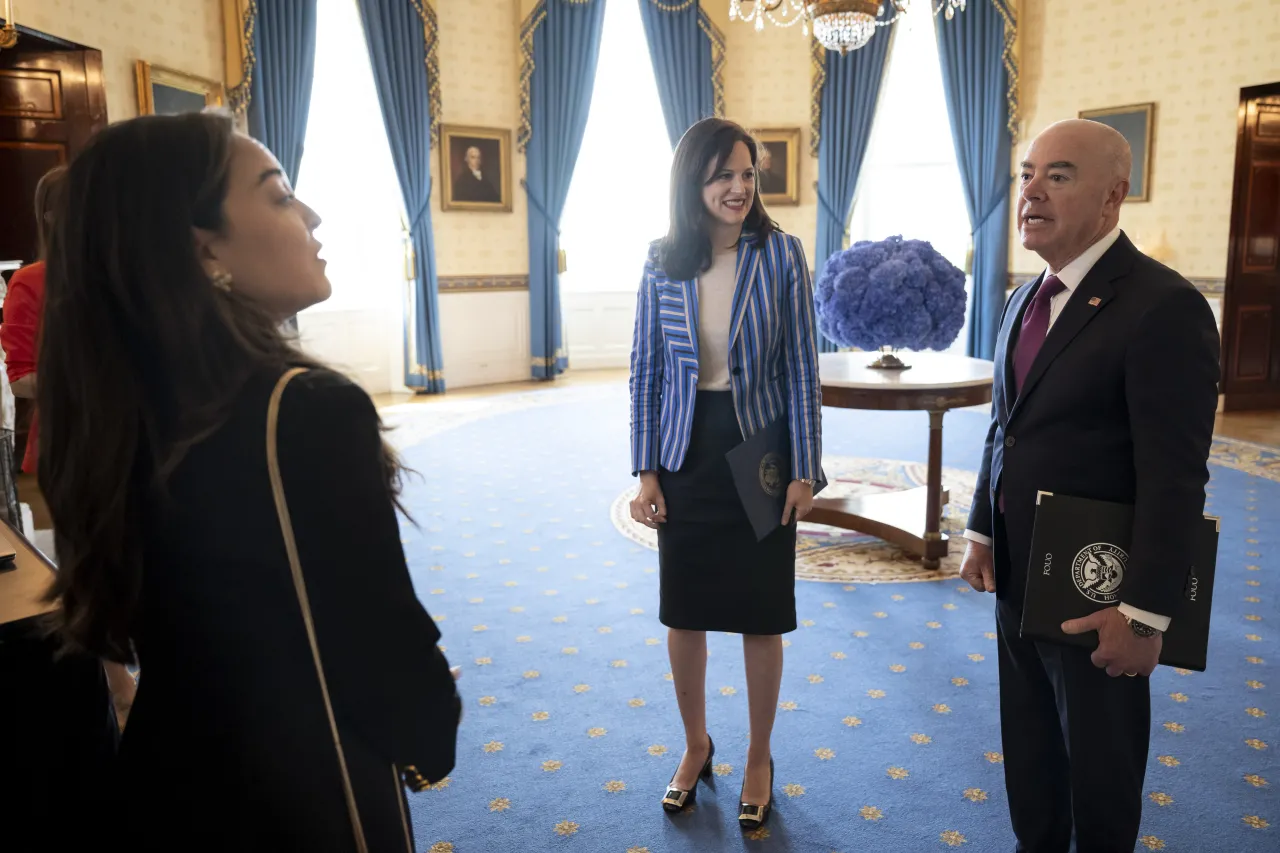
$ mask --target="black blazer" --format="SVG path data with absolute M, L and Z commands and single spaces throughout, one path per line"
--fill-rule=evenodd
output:
M 1136 513 L 1123 602 L 1154 613 L 1171 614 L 1189 563 L 1190 535 L 1203 510 L 1219 377 L 1219 335 L 1208 301 L 1179 274 L 1140 253 L 1123 233 L 1074 290 L 1032 366 L 1021 395 L 1014 400 L 1013 356 L 1024 313 L 1041 280 L 1019 287 L 1005 307 L 996 344 L 993 412 L 968 527 L 991 536 L 997 496 L 1003 488 L 1007 545 L 1012 569 L 997 577 L 997 595 L 1021 606 L 1038 490 L 1136 505 Z
M 494 185 L 487 178 L 477 178 L 473 172 L 465 168 L 454 176 L 452 188 L 452 197 L 454 201 L 463 202 L 489 202 L 496 203 L 501 201 L 500 193 Z
M 265 449 L 267 403 L 278 376 L 264 376 L 248 385 L 225 426 L 191 450 L 170 481 L 170 500 L 150 507 L 145 518 L 146 553 L 140 627 L 135 641 L 141 664 L 140 688 L 120 747 L 118 791 L 128 818 L 122 849 L 274 851 L 354 851 L 338 763 L 270 489 Z M 412 850 L 404 799 L 392 763 L 413 764 L 432 782 L 453 768 L 460 705 L 446 661 L 437 648 L 439 631 L 414 594 L 403 553 L 399 525 L 385 481 L 375 407 L 362 389 L 328 371 L 313 371 L 295 378 L 283 394 L 279 423 L 280 466 L 324 666 L 370 852 Z

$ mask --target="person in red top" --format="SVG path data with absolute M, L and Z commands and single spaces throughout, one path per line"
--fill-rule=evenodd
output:
M 65 171 L 65 167 L 56 167 L 41 178 L 35 193 L 35 205 L 37 218 L 38 260 L 14 273 L 9 283 L 3 306 L 3 321 L 0 325 L 0 344 L 3 348 L 8 377 L 15 396 L 32 399 L 36 397 L 36 375 L 37 341 L 44 298 L 47 237 L 51 225 L 56 189 Z M 35 474 L 38 449 L 38 415 L 32 415 L 22 466 L 23 473 Z

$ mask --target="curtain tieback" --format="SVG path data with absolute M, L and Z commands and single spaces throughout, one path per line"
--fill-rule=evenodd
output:
M 561 236 L 558 221 L 552 217 L 536 194 L 531 189 L 528 184 L 527 180 L 522 178 L 520 181 L 521 186 L 526 192 L 527 197 L 534 208 L 555 231 L 557 236 Z
M 429 192 L 420 205 L 413 217 L 410 219 L 408 227 L 410 239 L 419 233 L 419 229 L 423 219 L 429 212 L 431 198 Z
M 833 206 L 825 195 L 821 190 L 818 183 L 816 181 L 813 185 L 819 201 L 820 209 L 837 224 L 845 239 L 848 239 L 849 235 L 847 224 L 835 210 Z
M 561 233 L 558 224 L 552 217 L 536 194 L 533 193 L 525 179 L 521 179 L 520 183 L 533 207 L 553 229 L 556 235 L 557 270 L 560 275 L 567 271 L 567 255 L 564 249 L 559 247 L 559 240 Z
M 976 225 L 971 229 L 971 238 L 976 236 L 1003 201 L 1007 200 L 1009 191 L 1014 179 L 1011 175 L 1002 193 L 996 194 L 992 202 L 987 210 Z

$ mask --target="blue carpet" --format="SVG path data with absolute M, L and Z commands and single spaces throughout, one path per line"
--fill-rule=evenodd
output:
M 484 402 L 434 403 L 390 412 L 408 463 L 422 475 L 407 486 L 406 501 L 420 526 L 404 525 L 405 547 L 416 587 L 443 631 L 447 656 L 463 669 L 464 715 L 456 770 L 445 783 L 410 797 L 417 849 L 437 853 L 563 850 L 665 853 L 669 851 L 902 851 L 1014 849 L 1003 786 L 992 598 L 962 591 L 958 582 L 864 585 L 799 582 L 796 596 L 802 627 L 790 635 L 774 740 L 776 812 L 759 838 L 744 838 L 735 821 L 746 746 L 747 708 L 740 639 L 718 634 L 709 637 L 708 720 L 717 745 L 717 775 L 691 814 L 668 818 L 658 804 L 683 747 L 657 604 L 656 555 L 614 531 L 609 504 L 629 484 L 625 388 L 610 385 L 543 391 Z M 1273 852 L 1280 844 L 1275 706 L 1278 609 L 1266 577 L 1280 570 L 1280 455 L 1253 445 L 1216 444 L 1209 511 L 1223 516 L 1209 671 L 1192 675 L 1161 668 L 1153 679 L 1153 731 L 1140 850 Z M 924 414 L 825 410 L 827 453 L 924 461 L 928 436 Z M 987 418 L 966 410 L 947 415 L 944 464 L 973 471 L 978 464 Z

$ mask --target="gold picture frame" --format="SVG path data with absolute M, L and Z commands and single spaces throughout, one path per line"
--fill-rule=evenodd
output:
M 225 91 L 222 83 L 165 67 L 154 65 L 144 60 L 136 60 L 136 77 L 139 115 L 194 113 L 209 107 L 220 107 L 224 105 Z
M 440 131 L 440 161 L 441 203 L 443 211 L 512 212 L 512 174 L 511 133 L 509 129 L 443 125 Z
M 767 205 L 799 206 L 799 172 L 801 156 L 801 128 L 783 129 L 760 129 L 752 132 L 759 146 L 756 188 L 761 200 Z
M 1148 202 L 1151 196 L 1152 154 L 1154 137 L 1155 103 L 1149 102 L 1118 107 L 1079 111 L 1078 118 L 1096 121 L 1111 127 L 1121 133 L 1130 144 L 1132 159 L 1129 193 L 1125 202 Z

